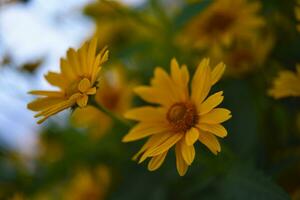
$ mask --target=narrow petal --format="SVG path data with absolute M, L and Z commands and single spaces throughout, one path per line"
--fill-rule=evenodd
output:
M 200 124 L 196 126 L 198 127 L 198 128 L 203 131 L 212 133 L 217 136 L 222 138 L 226 136 L 227 136 L 227 130 L 220 124 Z
M 68 86 L 67 81 L 61 74 L 54 72 L 49 72 L 44 76 L 45 78 L 48 82 L 49 83 L 54 86 L 56 86 L 60 88 L 64 89 Z
M 85 42 L 82 46 L 78 51 L 80 64 L 81 72 L 82 70 L 83 75 L 89 78 L 92 78 L 88 76 L 87 65 L 88 67 L 87 58 L 87 54 L 89 42 Z
M 78 98 L 76 101 L 77 105 L 82 108 L 83 107 L 85 107 L 87 105 L 88 101 L 88 96 L 86 95 L 82 95 L 82 97 Z
M 63 75 L 68 81 L 69 82 L 75 80 L 77 76 L 70 66 L 69 65 L 67 61 L 65 59 L 61 58 L 60 61 L 61 71 Z
M 168 151 L 165 152 L 157 156 L 151 157 L 153 158 L 149 161 L 148 165 L 148 169 L 149 171 L 153 171 L 159 168 L 162 164 L 165 159 L 166 155 L 167 155 Z
M 213 134 L 206 132 L 201 132 L 199 135 L 199 141 L 205 145 L 210 151 L 216 155 L 217 153 L 221 151 L 221 147 L 217 139 Z
M 194 76 L 192 83 L 192 99 L 196 104 L 203 103 L 201 102 L 205 99 L 209 92 L 211 87 L 211 70 L 209 64 L 209 60 L 207 59 L 203 59 L 200 64 L 199 64 Z
M 158 90 L 151 87 L 143 86 L 139 86 L 134 89 L 134 92 L 138 95 L 144 100 L 150 103 L 160 104 L 165 106 L 169 106 L 176 102 L 171 95 L 166 95 L 165 91 L 161 90 Z
M 223 93 L 221 90 L 220 92 L 218 92 L 214 94 L 209 97 L 202 103 L 198 106 L 199 115 L 201 115 L 205 114 L 209 112 L 214 108 L 216 107 L 223 101 L 224 97 L 223 96 L 222 97 Z
M 168 150 L 180 140 L 183 136 L 183 134 L 179 133 L 174 133 L 174 134 L 161 144 L 153 148 L 149 148 L 145 153 L 149 156 L 147 157 L 151 156 L 150 157 L 158 155 Z
M 171 76 L 174 82 L 178 84 L 178 85 L 182 83 L 181 74 L 178 62 L 177 61 L 174 57 L 171 61 Z
M 156 67 L 154 71 L 154 77 L 151 81 L 151 86 L 160 91 L 163 91 L 163 94 L 170 97 L 176 102 L 182 100 L 183 100 L 182 97 L 184 94 L 182 94 L 182 91 L 178 90 L 178 85 L 174 83 L 174 82 L 165 70 L 164 70 L 160 67 Z
M 199 117 L 199 123 L 212 124 L 218 124 L 223 122 L 231 118 L 231 112 L 229 110 L 222 108 L 215 108 L 208 113 Z
M 183 139 L 180 143 L 181 150 L 182 156 L 185 161 L 188 165 L 191 165 L 195 157 L 195 150 L 193 145 L 187 145 L 185 141 Z
M 185 141 L 187 145 L 193 145 L 197 140 L 199 136 L 199 132 L 196 128 L 192 127 L 189 131 L 186 132 L 185 137 Z
M 164 132 L 164 133 L 153 135 L 151 136 L 139 152 L 141 153 L 139 154 L 143 153 L 139 161 L 139 163 L 143 162 L 146 158 L 150 157 L 147 150 L 152 149 L 162 144 L 173 135 L 173 132 Z M 138 157 L 138 155 L 134 156 L 137 157 Z
M 87 53 L 87 61 L 86 70 L 88 75 L 90 76 L 92 72 L 92 69 L 95 58 L 97 43 L 97 38 L 95 37 L 90 41 Z
M 182 156 L 180 144 L 178 142 L 175 147 L 176 163 L 177 170 L 180 176 L 184 176 L 186 174 L 188 167 L 188 166 L 184 160 Z
M 82 69 L 80 65 L 78 51 L 77 53 L 74 49 L 70 48 L 72 49 L 69 49 L 67 53 L 68 58 L 67 60 L 72 67 L 74 71 L 77 75 L 82 75 L 83 73 Z
M 122 141 L 124 142 L 128 142 L 137 140 L 151 135 L 165 132 L 169 130 L 169 128 L 163 123 L 144 123 L 142 122 L 133 127 L 127 135 L 123 137 Z
M 189 73 L 188 69 L 186 65 L 182 65 L 181 67 L 181 71 L 182 77 L 183 80 L 182 80 L 185 86 L 187 86 L 189 81 Z
M 225 70 L 225 68 L 226 68 L 224 63 L 219 63 L 212 71 L 212 77 L 211 84 L 213 85 L 217 82 L 219 81 L 223 74 Z
M 33 90 L 35 91 L 30 91 L 29 94 L 35 95 L 44 96 L 52 98 L 60 98 L 64 97 L 64 93 L 60 91 L 53 91 L 37 90 Z
M 141 107 L 133 109 L 130 110 L 125 113 L 125 118 L 133 120 L 142 121 L 148 121 L 153 122 L 158 121 L 162 122 L 165 121 L 166 111 L 166 110 L 161 107 L 160 107 L 144 106 L 146 107 Z
M 52 106 L 60 102 L 64 101 L 64 99 L 62 98 L 50 98 L 46 97 L 44 98 L 39 98 L 31 102 L 27 105 L 27 108 L 33 111 L 40 111 Z
M 92 95 L 96 94 L 97 90 L 96 87 L 92 87 L 94 88 L 91 88 L 87 91 L 86 92 L 87 95 Z
M 83 93 L 84 93 L 90 89 L 91 85 L 91 83 L 89 79 L 85 78 L 81 80 L 78 85 L 78 90 Z
M 70 107 L 74 104 L 74 102 L 69 100 L 65 100 L 67 101 L 63 101 L 51 106 L 52 107 L 50 107 L 35 115 L 34 117 L 38 117 L 42 116 L 44 117 L 37 122 L 39 124 L 41 124 L 42 123 L 51 116 L 56 114 Z

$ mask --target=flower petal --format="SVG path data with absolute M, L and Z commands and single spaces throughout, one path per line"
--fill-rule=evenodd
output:
M 33 111 L 40 111 L 47 108 L 52 106 L 60 102 L 64 101 L 64 99 L 62 98 L 52 98 L 47 97 L 43 98 L 39 98 L 31 102 L 27 105 L 27 108 Z
M 175 101 L 172 96 L 168 95 L 162 90 L 158 90 L 153 88 L 153 87 L 144 86 L 141 86 L 134 88 L 134 92 L 144 100 L 150 103 L 160 104 L 166 106 L 171 106 Z
M 198 106 L 199 114 L 200 115 L 201 115 L 205 114 L 209 112 L 214 108 L 217 106 L 223 101 L 224 97 L 222 96 L 223 92 L 224 91 L 219 91 L 221 92 L 218 92 L 214 94 L 209 97 L 202 103 Z
M 89 79 L 85 78 L 81 80 L 78 85 L 78 90 L 83 93 L 84 93 L 90 89 L 91 85 L 91 83 Z
M 95 87 L 88 89 L 86 92 L 87 95 L 92 95 L 96 94 L 97 90 L 96 87 Z
M 199 117 L 199 123 L 214 124 L 218 124 L 223 122 L 231 118 L 231 112 L 229 110 L 222 108 L 215 108 L 208 113 Z
M 125 113 L 125 118 L 133 120 L 142 121 L 162 122 L 165 120 L 166 110 L 161 107 L 144 106 L 144 107 L 135 108 L 130 110 Z
M 138 124 L 131 129 L 128 134 L 123 137 L 122 142 L 128 142 L 133 141 L 146 137 L 150 135 L 161 133 L 168 131 L 170 129 L 163 123 L 144 123 L 142 122 Z
M 191 97 L 194 102 L 194 103 L 199 104 L 206 98 L 210 90 L 211 86 L 211 70 L 209 64 L 209 60 L 204 58 L 198 66 L 193 79 L 192 82 L 192 97 Z
M 188 165 L 191 165 L 195 157 L 195 150 L 193 145 L 187 145 L 185 141 L 183 139 L 180 143 L 181 150 L 182 156 L 185 161 Z
M 200 132 L 199 137 L 199 141 L 202 143 L 206 146 L 207 146 L 210 151 L 216 155 L 217 153 L 221 151 L 221 147 L 217 139 L 213 134 L 206 132 Z
M 185 137 L 185 141 L 187 145 L 193 145 L 197 140 L 199 136 L 199 132 L 196 128 L 192 127 L 191 129 L 186 132 Z
M 211 84 L 213 85 L 217 82 L 219 81 L 222 76 L 224 72 L 226 67 L 224 63 L 219 63 L 212 71 L 212 75 Z
M 150 157 L 145 151 L 151 148 L 156 148 L 154 147 L 158 146 L 163 143 L 174 134 L 171 132 L 165 132 L 161 134 L 152 135 L 143 146 L 140 150 L 133 158 L 134 159 L 136 159 L 139 155 L 143 153 L 139 161 L 139 163 L 143 162 L 146 158 Z
M 168 150 L 180 140 L 183 136 L 183 134 L 179 133 L 173 133 L 169 138 L 159 145 L 153 148 L 149 148 L 145 153 L 150 157 L 158 155 Z
M 85 107 L 87 105 L 88 101 L 88 96 L 86 95 L 82 95 L 82 97 L 78 98 L 76 101 L 77 105 L 82 108 L 83 107 Z
M 220 124 L 200 124 L 196 126 L 198 127 L 198 128 L 203 131 L 212 133 L 217 136 L 222 138 L 226 136 L 227 136 L 227 130 Z
M 167 155 L 168 151 L 165 152 L 157 156 L 152 157 L 148 164 L 148 169 L 149 171 L 153 171 L 159 168 L 162 164 L 165 159 L 166 155 Z
M 180 176 L 184 176 L 186 174 L 188 167 L 188 166 L 184 160 L 182 156 L 180 145 L 178 142 L 175 147 L 176 163 L 177 170 Z

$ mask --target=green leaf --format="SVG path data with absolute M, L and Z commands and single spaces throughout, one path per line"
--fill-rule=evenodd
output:
M 281 200 L 290 199 L 287 193 L 275 183 L 267 176 L 260 171 L 251 167 L 243 165 L 237 165 L 230 169 L 226 176 L 221 180 L 220 185 L 220 192 L 223 196 L 222 199 L 235 200 L 233 199 L 254 200 Z

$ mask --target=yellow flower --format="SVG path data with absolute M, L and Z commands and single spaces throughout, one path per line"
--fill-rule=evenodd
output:
M 264 37 L 258 36 L 251 39 L 252 40 L 242 41 L 238 41 L 229 49 L 225 49 L 221 51 L 214 55 L 210 55 L 216 60 L 223 60 L 227 65 L 226 75 L 237 77 L 244 75 L 257 70 L 262 67 L 273 46 L 274 42 L 274 38 L 270 36 Z
M 193 18 L 187 25 L 182 39 L 184 43 L 188 43 L 194 45 L 199 48 L 209 48 L 213 49 L 219 46 L 230 46 L 235 39 L 250 39 L 260 26 L 261 27 L 264 23 L 264 19 L 256 15 L 259 10 L 261 6 L 259 2 L 255 2 L 249 3 L 245 0 L 215 0 L 208 8 Z
M 67 51 L 67 58 L 60 60 L 61 73 L 49 72 L 45 77 L 50 84 L 59 88 L 59 91 L 47 91 L 39 90 L 31 91 L 30 94 L 41 96 L 27 105 L 29 109 L 38 112 L 34 117 L 42 117 L 37 123 L 41 123 L 51 116 L 63 110 L 77 105 L 80 107 L 85 107 L 88 102 L 88 96 L 96 94 L 96 86 L 99 76 L 102 64 L 108 60 L 108 50 L 104 47 L 100 53 L 96 55 L 97 38 L 84 44 L 81 48 L 76 51 L 71 48 Z
M 95 96 L 96 103 L 100 104 L 116 114 L 122 115 L 130 107 L 132 96 L 132 84 L 127 82 L 124 77 L 124 74 L 121 67 L 113 67 L 113 68 L 104 72 L 99 82 L 99 89 Z M 77 108 L 74 112 L 72 116 L 72 120 L 75 126 L 88 128 L 91 136 L 96 137 L 103 135 L 103 133 L 111 127 L 112 121 L 107 115 L 96 108 L 92 106 L 88 106 L 84 108 Z
M 279 72 L 279 76 L 273 81 L 273 86 L 269 91 L 269 95 L 270 95 L 277 99 L 292 96 L 300 96 L 300 65 L 297 65 L 297 72 L 295 73 L 291 71 L 287 70 L 282 70 L 284 71 Z
M 96 25 L 95 36 L 99 38 L 98 42 L 99 46 L 109 44 L 111 48 L 116 48 L 127 44 L 133 41 L 136 41 L 137 37 L 141 37 L 144 38 L 148 35 L 150 31 L 139 24 L 134 20 L 130 14 L 130 8 L 118 1 L 95 1 L 87 6 L 84 11 L 94 20 Z M 147 15 L 145 14 L 142 16 L 144 17 Z
M 295 12 L 297 20 L 300 22 L 300 0 L 296 1 L 298 2 L 298 4 L 295 9 Z M 298 24 L 297 27 L 298 31 L 300 31 L 300 24 Z
M 94 170 L 88 171 L 90 170 L 84 169 L 80 170 L 72 179 L 68 185 L 66 186 L 66 190 L 63 195 L 65 200 L 97 200 L 95 199 L 99 200 L 104 199 L 110 184 L 110 173 L 108 168 L 104 166 L 99 166 Z
M 126 118 L 139 121 L 139 123 L 131 129 L 129 133 L 123 138 L 123 142 L 128 142 L 138 140 L 150 136 L 150 137 L 141 149 L 135 156 L 134 159 L 141 156 L 139 162 L 143 162 L 147 158 L 151 158 L 147 168 L 151 171 L 155 170 L 161 166 L 170 148 L 175 146 L 176 162 L 178 173 L 182 176 L 186 173 L 188 166 L 192 164 L 195 154 L 194 143 L 198 140 L 206 146 L 215 154 L 221 151 L 220 145 L 216 136 L 221 137 L 225 137 L 227 133 L 226 129 L 220 124 L 231 117 L 231 112 L 223 108 L 216 108 L 223 100 L 222 91 L 216 93 L 207 98 L 209 92 L 211 88 L 221 77 L 225 69 L 225 65 L 221 63 L 211 70 L 208 59 L 203 59 L 199 65 L 194 75 L 191 85 L 191 95 L 189 95 L 189 90 L 188 86 L 189 80 L 189 73 L 187 67 L 184 65 L 180 68 L 176 60 L 172 58 L 171 65 L 171 77 L 161 67 L 155 68 L 154 77 L 151 81 L 151 86 L 143 86 L 137 87 L 134 91 L 143 99 L 148 102 L 160 105 L 156 107 L 152 106 L 146 106 L 130 110 L 125 115 Z

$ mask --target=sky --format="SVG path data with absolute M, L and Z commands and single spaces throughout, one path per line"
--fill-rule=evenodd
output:
M 12 58 L 12 64 L 0 67 L 0 139 L 6 144 L 21 151 L 26 154 L 30 154 L 34 151 L 36 142 L 36 135 L 39 131 L 41 125 L 37 125 L 32 112 L 26 109 L 26 104 L 33 98 L 26 93 L 32 89 L 45 89 L 50 87 L 43 78 L 43 74 L 50 70 L 58 71 L 59 67 L 59 58 L 63 56 L 68 47 L 78 47 L 81 43 L 92 35 L 94 29 L 94 25 L 87 17 L 83 16 L 81 11 L 82 7 L 92 0 L 50 0 L 32 0 L 25 4 L 20 3 L 8 4 L 0 7 L 0 61 L 6 53 Z M 44 61 L 42 65 L 34 75 L 21 72 L 17 68 L 25 63 L 36 61 L 38 59 L 43 59 Z

